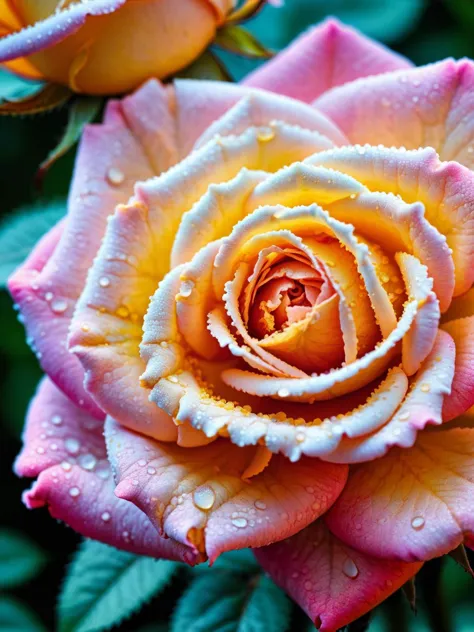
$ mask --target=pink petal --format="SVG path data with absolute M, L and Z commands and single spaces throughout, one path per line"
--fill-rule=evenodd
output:
M 88 271 L 97 252 L 106 227 L 106 219 L 118 203 L 127 201 L 136 181 L 152 176 L 154 172 L 148 160 L 146 151 L 137 140 L 146 134 L 136 121 L 142 111 L 144 120 L 149 113 L 143 102 L 143 95 L 153 99 L 157 113 L 161 115 L 160 127 L 154 136 L 148 133 L 149 145 L 158 133 L 159 138 L 166 138 L 164 110 L 167 103 L 166 93 L 154 81 L 123 102 L 123 110 L 116 103 L 109 106 L 103 125 L 90 125 L 84 131 L 75 168 L 75 172 L 69 199 L 69 208 L 64 230 L 59 242 L 49 258 L 44 256 L 43 247 L 39 246 L 38 255 L 34 254 L 34 270 L 30 261 L 19 268 L 9 281 L 9 288 L 23 315 L 28 335 L 39 353 L 42 367 L 55 383 L 76 403 L 98 417 L 102 416 L 102 412 L 83 387 L 84 372 L 78 359 L 66 350 L 66 340 L 75 304 L 83 288 Z M 176 158 L 176 151 L 167 143 L 163 143 L 161 153 L 154 156 L 154 167 L 166 169 Z M 133 108 L 136 115 L 130 115 Z M 149 124 L 146 131 L 151 132 Z
M 266 572 L 296 601 L 312 620 L 321 632 L 334 632 L 355 620 L 379 604 L 418 572 L 422 564 L 377 559 L 355 550 L 346 545 L 329 532 L 323 521 L 319 520 L 289 539 L 256 550 L 255 555 Z
M 469 167 L 474 168 L 474 118 L 472 114 L 474 106 L 474 63 L 470 60 L 455 61 L 447 60 L 438 63 L 418 68 L 404 70 L 358 81 L 336 88 L 321 96 L 315 103 L 316 107 L 332 119 L 354 143 L 404 147 L 413 149 L 424 146 L 432 146 L 438 151 L 442 160 L 455 160 Z
M 474 173 L 456 162 L 441 162 L 435 150 L 430 147 L 408 151 L 402 148 L 365 145 L 338 148 L 317 154 L 306 161 L 312 164 L 341 171 L 351 176 L 371 190 L 397 194 L 408 204 L 423 203 L 425 210 L 425 218 L 440 234 L 446 236 L 447 244 L 452 250 L 455 278 L 454 297 L 469 290 L 474 281 Z M 439 296 L 442 313 L 449 307 L 449 298 Z M 434 244 L 439 241 L 433 233 L 429 240 Z M 439 243 L 439 248 L 446 251 L 446 243 Z M 443 251 L 443 261 L 447 254 Z
M 464 536 L 474 533 L 474 430 L 465 428 L 434 432 L 424 432 L 420 434 L 415 445 L 409 449 L 393 448 L 384 458 L 366 463 L 351 471 L 348 482 L 342 494 L 327 516 L 327 523 L 333 533 L 345 542 L 366 553 L 377 557 L 410 561 L 430 559 L 449 552 L 463 542 Z
M 196 550 L 206 552 L 212 562 L 223 552 L 240 548 L 260 546 L 292 535 L 324 513 L 342 490 L 347 476 L 347 466 L 330 466 L 319 460 L 304 458 L 294 465 L 282 456 L 274 456 L 264 470 L 247 481 L 249 466 L 253 467 L 257 449 L 253 447 L 239 448 L 224 439 L 200 448 L 182 448 L 173 444 L 164 444 L 131 432 L 109 419 L 105 422 L 108 450 L 118 482 L 116 495 L 131 501 L 143 510 L 164 534 Z
M 345 26 L 331 18 L 301 36 L 289 47 L 245 79 L 244 84 L 249 86 L 262 88 L 298 99 L 309 103 L 328 90 L 355 79 L 412 66 L 409 61 L 375 42 L 363 36 L 353 29 Z
M 87 16 L 98 16 L 113 13 L 128 0 L 94 0 L 94 2 L 83 2 L 75 3 L 67 8 L 53 13 L 47 18 L 8 36 L 0 39 L 0 62 L 8 61 L 18 57 L 27 56 L 56 44 L 77 31 L 85 23 Z
M 446 421 L 453 419 L 467 411 L 470 407 L 474 405 L 474 316 L 471 316 L 451 321 L 442 326 L 443 330 L 449 333 L 455 343 L 456 349 L 455 370 L 451 393 L 445 400 L 443 408 L 443 419 Z
M 49 379 L 45 378 L 41 383 L 37 393 L 30 406 L 24 436 L 24 446 L 15 464 L 15 470 L 21 476 L 38 477 L 32 488 L 24 494 L 24 502 L 28 508 L 48 506 L 51 516 L 63 521 L 83 535 L 132 552 L 194 563 L 197 559 L 190 550 L 171 539 L 164 539 L 158 534 L 150 521 L 134 505 L 116 497 L 103 437 L 103 424 L 83 410 L 79 409 L 57 389 Z

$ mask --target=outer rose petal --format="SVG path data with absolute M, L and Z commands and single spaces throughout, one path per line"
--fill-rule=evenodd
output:
M 160 137 L 165 140 L 169 120 L 163 115 L 168 103 L 166 92 L 155 82 L 149 84 L 123 102 L 123 110 L 116 103 L 109 107 L 104 124 L 88 126 L 83 133 L 68 205 L 69 209 L 63 234 L 50 259 L 41 254 L 41 264 L 35 260 L 33 270 L 29 260 L 15 272 L 9 283 L 9 288 L 23 315 L 27 332 L 40 355 L 42 367 L 55 383 L 76 403 L 98 417 L 103 414 L 83 388 L 84 372 L 78 359 L 66 350 L 66 339 L 75 304 L 83 288 L 88 270 L 96 254 L 105 230 L 107 216 L 112 213 L 116 205 L 127 200 L 136 181 L 154 175 L 154 170 L 150 165 L 145 151 L 136 139 L 142 136 L 129 112 L 134 109 L 136 119 L 141 111 L 144 119 L 148 112 L 143 106 L 143 95 L 152 98 L 161 120 Z M 165 169 L 176 159 L 176 151 L 169 143 L 162 142 L 161 153 L 154 156 L 154 167 Z
M 375 607 L 417 573 L 421 567 L 420 563 L 406 563 L 370 557 L 345 545 L 329 532 L 323 521 L 319 520 L 291 538 L 264 548 L 256 549 L 255 554 L 259 562 L 275 581 L 297 602 L 313 621 L 321 632 L 333 632 L 353 621 Z
M 75 32 L 85 23 L 87 16 L 98 16 L 114 12 L 128 0 L 96 0 L 92 2 L 81 2 L 72 4 L 66 9 L 53 13 L 47 18 L 31 26 L 0 40 L 0 63 L 20 57 L 30 55 L 58 43 Z
M 261 88 L 296 98 L 309 103 L 331 88 L 355 79 L 411 66 L 409 61 L 375 42 L 361 35 L 356 31 L 341 24 L 334 19 L 330 19 L 299 37 L 291 46 L 246 78 L 244 85 Z
M 364 552 L 379 557 L 409 561 L 430 559 L 449 552 L 463 542 L 464 537 L 474 534 L 474 430 L 465 428 L 436 432 L 425 432 L 419 435 L 417 442 L 411 449 L 393 448 L 386 456 L 353 469 L 343 493 L 325 519 L 332 532 L 344 541 Z
M 456 348 L 455 370 L 451 393 L 444 401 L 443 412 L 443 420 L 447 421 L 451 420 L 467 411 L 470 407 L 474 405 L 474 316 L 470 316 L 448 322 L 442 326 L 443 330 L 449 333 L 454 340 Z
M 347 476 L 347 466 L 331 466 L 315 459 L 304 458 L 294 465 L 280 455 L 274 456 L 264 470 L 251 478 L 250 484 L 245 480 L 254 466 L 258 448 L 252 447 L 239 448 L 224 439 L 200 448 L 182 448 L 175 445 L 160 443 L 129 431 L 108 418 L 106 422 L 107 447 L 117 478 L 116 495 L 133 502 L 149 515 L 150 519 L 167 535 L 195 550 L 205 551 L 212 562 L 224 551 L 268 544 L 297 532 L 325 512 L 342 490 Z
M 422 146 L 432 146 L 439 152 L 442 160 L 455 160 L 474 169 L 474 118 L 472 114 L 474 106 L 474 63 L 469 60 L 458 61 L 447 60 L 436 64 L 391 73 L 354 82 L 332 90 L 320 97 L 315 103 L 316 107 L 335 121 L 353 143 L 380 144 L 414 149 Z
M 44 378 L 30 406 L 24 436 L 25 445 L 15 464 L 15 470 L 20 476 L 39 477 L 32 489 L 24 493 L 24 502 L 30 509 L 47 505 L 52 516 L 65 522 L 84 536 L 99 540 L 116 547 L 138 553 L 195 563 L 196 559 L 192 552 L 173 540 L 160 537 L 152 524 L 134 505 L 116 497 L 113 492 L 114 488 L 102 433 L 103 424 L 76 406 L 59 391 L 48 378 Z
M 470 316 L 474 316 L 474 287 L 473 287 L 465 293 L 455 298 L 447 311 L 443 316 L 441 320 L 442 323 L 446 323 L 452 320 Z

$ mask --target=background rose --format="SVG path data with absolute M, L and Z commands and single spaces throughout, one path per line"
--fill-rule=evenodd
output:
M 73 91 L 94 94 L 110 94 L 130 91 L 150 77 L 164 78 L 187 65 L 199 55 L 213 39 L 218 25 L 223 22 L 226 14 L 233 6 L 233 0 L 100 0 L 92 2 L 45 0 L 0 0 L 0 36 L 14 34 L 0 42 L 0 56 L 9 69 L 29 78 L 39 78 L 68 85 Z
M 150 84 L 135 96 L 109 108 L 107 123 L 101 128 L 91 128 L 83 143 L 82 158 L 91 171 L 86 172 L 80 157 L 76 174 L 75 187 L 82 181 L 85 191 L 89 192 L 89 202 L 95 204 L 96 213 L 84 217 L 84 213 L 75 215 L 71 213 L 69 224 L 57 247 L 55 245 L 60 229 L 47 238 L 12 282 L 12 288 L 28 320 L 31 334 L 44 360 L 44 365 L 58 384 L 82 406 L 99 416 L 99 412 L 92 400 L 82 390 L 80 367 L 60 344 L 65 335 L 74 302 L 82 287 L 85 275 L 97 248 L 106 215 L 121 195 L 125 198 L 134 180 L 147 178 L 154 171 L 160 171 L 188 153 L 196 136 L 207 127 L 210 122 L 242 96 L 241 91 L 230 87 L 219 95 L 204 90 L 197 96 L 193 85 L 185 82 L 176 84 L 174 97 L 178 106 L 175 112 L 169 110 L 169 94 L 155 84 Z M 267 452 L 258 450 L 234 448 L 229 442 L 217 442 L 207 447 L 189 451 L 157 443 L 151 444 L 139 435 L 133 434 L 109 421 L 112 451 L 116 445 L 123 447 L 117 455 L 117 464 L 122 481 L 117 491 L 119 495 L 143 506 L 150 504 L 139 475 L 154 477 L 164 467 L 165 474 L 157 479 L 167 483 L 166 489 L 160 488 L 165 499 L 175 510 L 166 512 L 162 528 L 177 541 L 185 539 L 199 551 L 205 547 L 211 555 L 216 554 L 226 546 L 259 545 L 273 541 L 277 536 L 270 528 L 251 525 L 249 519 L 240 514 L 246 503 L 249 510 L 266 512 L 270 523 L 280 537 L 294 533 L 310 522 L 334 500 L 345 477 L 345 466 L 325 465 L 317 461 L 307 461 L 304 457 L 294 465 L 281 456 L 273 457 L 270 464 L 259 476 L 258 472 L 266 463 Z M 142 254 L 148 246 L 141 234 L 138 241 L 135 231 L 154 226 L 148 222 L 158 216 L 157 226 L 163 238 L 165 219 L 173 223 L 173 214 L 160 217 L 157 205 L 149 215 L 151 194 L 168 195 L 173 193 L 172 184 L 182 194 L 196 194 L 203 181 L 203 174 L 194 172 L 189 162 L 169 173 L 168 177 L 137 188 L 136 196 L 148 194 L 150 199 L 139 199 L 127 207 L 120 207 L 114 217 L 101 253 L 88 282 L 82 303 L 89 311 L 91 304 L 103 310 L 103 315 L 97 318 L 94 309 L 94 321 L 86 320 L 80 306 L 77 312 L 77 325 L 74 329 L 75 342 L 87 348 L 79 350 L 88 372 L 88 389 L 105 410 L 110 413 L 124 425 L 163 440 L 174 439 L 175 428 L 161 412 L 146 400 L 136 385 L 143 366 L 137 352 L 141 329 L 138 323 L 148 304 L 150 285 L 156 285 L 156 261 L 152 265 L 152 271 L 143 266 Z M 49 382 L 45 382 L 37 399 L 37 409 L 45 417 L 45 406 L 64 407 L 62 415 L 50 408 L 54 436 L 64 440 L 63 451 L 53 450 L 57 455 L 45 450 L 39 430 L 39 418 L 32 407 L 29 427 L 30 441 L 19 461 L 19 471 L 33 476 L 41 471 L 36 487 L 27 496 L 27 502 L 32 506 L 48 502 L 54 514 L 64 519 L 83 532 L 119 545 L 161 555 L 150 548 L 148 529 L 137 529 L 134 516 L 112 497 L 104 498 L 104 505 L 91 507 L 86 495 L 90 475 L 97 485 L 95 472 L 107 473 L 105 455 L 99 443 L 94 447 L 91 443 L 97 423 L 74 414 L 74 422 L 71 416 L 71 404 L 60 395 Z M 347 613 L 336 608 L 322 585 L 315 591 L 313 582 L 310 590 L 304 585 L 311 580 L 299 581 L 299 575 L 291 578 L 287 572 L 291 561 L 295 564 L 298 550 L 304 557 L 308 539 L 317 545 L 310 564 L 318 565 L 329 552 L 323 543 L 334 537 L 325 531 L 321 523 L 317 523 L 283 544 L 273 546 L 289 547 L 292 557 L 285 564 L 285 577 L 278 578 L 315 619 L 320 616 L 326 629 L 331 629 L 360 614 L 361 591 L 366 591 L 372 598 L 364 603 L 365 610 L 394 590 L 418 569 L 420 565 L 378 560 L 377 545 L 382 541 L 393 546 L 393 550 L 384 550 L 383 555 L 395 559 L 425 559 L 445 551 L 459 542 L 462 534 L 447 516 L 438 526 L 438 538 L 424 527 L 428 511 L 436 500 L 417 490 L 417 494 L 423 510 L 415 516 L 410 505 L 414 498 L 403 504 L 411 514 L 404 523 L 406 529 L 399 538 L 381 538 L 379 530 L 374 541 L 366 537 L 375 531 L 371 521 L 376 513 L 362 514 L 359 525 L 366 521 L 362 531 L 364 542 L 357 541 L 357 551 L 337 542 L 332 547 L 335 557 L 333 568 L 341 572 L 335 577 L 324 576 L 324 581 L 338 586 L 349 595 Z M 437 129 L 438 137 L 433 136 L 433 143 L 440 152 L 441 156 L 467 162 L 470 157 L 469 145 L 458 146 L 456 139 L 460 137 L 465 141 L 472 133 L 472 122 L 467 115 L 472 96 L 466 88 L 466 82 L 472 81 L 472 70 L 468 63 L 456 65 L 449 62 L 430 68 L 396 73 L 334 90 L 319 101 L 324 112 L 333 108 L 333 117 L 353 143 L 350 123 L 353 119 L 353 109 L 350 117 L 344 116 L 344 105 L 348 103 L 357 111 L 356 93 L 364 107 L 365 86 L 371 98 L 379 89 L 380 105 L 388 110 L 386 116 L 390 117 L 390 134 L 396 134 L 397 121 L 402 130 L 406 130 L 407 120 L 414 111 L 402 108 L 411 99 L 414 104 L 420 103 L 413 118 L 420 127 L 413 129 L 409 146 L 413 146 L 413 138 L 426 136 L 428 130 L 423 127 L 424 117 L 428 117 L 430 130 Z M 383 150 L 358 149 L 354 150 L 338 150 L 326 152 L 320 156 L 328 161 L 340 159 L 344 164 L 328 163 L 345 174 L 352 168 L 379 160 L 386 192 L 403 184 L 403 197 L 410 195 L 409 176 L 413 176 L 413 168 L 407 169 L 410 160 L 414 161 L 413 167 L 419 167 L 420 177 L 418 184 L 423 183 L 416 195 L 426 195 L 426 200 L 447 206 L 446 216 L 455 209 L 462 211 L 470 196 L 469 182 L 472 176 L 468 170 L 455 164 L 442 171 L 435 156 L 428 150 L 400 157 L 400 152 L 390 151 L 385 160 Z M 248 107 L 248 102 L 243 102 L 222 121 L 212 128 L 212 132 L 238 132 L 241 124 L 245 130 L 250 124 L 270 123 L 275 118 L 283 119 L 282 130 L 283 146 L 286 132 L 296 132 L 300 141 L 295 145 L 292 141 L 288 146 L 293 151 L 307 151 L 306 156 L 335 144 L 344 144 L 339 131 L 327 120 L 310 110 L 293 103 L 288 110 L 288 103 L 275 97 L 270 99 L 262 95 L 252 101 L 257 107 Z M 373 60 L 376 46 L 358 39 L 351 33 L 330 25 L 314 32 L 251 81 L 264 83 L 267 88 L 271 88 L 275 77 L 279 78 L 287 64 L 303 73 L 304 65 L 297 61 L 298 52 L 308 47 L 325 50 L 328 37 L 337 42 L 332 63 L 336 67 L 345 60 L 353 58 L 357 51 L 360 59 Z M 395 466 L 390 459 L 403 458 L 413 468 L 412 460 L 420 461 L 420 451 L 435 454 L 440 466 L 430 470 L 428 482 L 450 480 L 443 468 L 443 461 L 451 459 L 448 438 L 451 443 L 451 454 L 456 453 L 456 467 L 463 469 L 463 476 L 473 478 L 459 453 L 466 450 L 467 430 L 458 438 L 459 431 L 453 430 L 442 435 L 443 449 L 439 450 L 440 434 L 430 434 L 412 449 L 404 452 L 392 450 L 389 457 L 381 461 L 374 461 L 373 467 L 386 467 L 393 471 Z M 219 537 L 221 525 L 218 515 L 214 525 L 208 524 L 205 544 L 202 539 L 201 527 L 218 503 L 207 490 L 199 487 L 200 460 L 220 467 L 236 487 L 234 501 L 238 508 L 234 511 L 231 503 L 224 504 L 224 517 L 237 522 L 229 530 L 229 537 Z M 376 480 L 361 467 L 350 477 L 348 486 L 330 515 L 331 528 L 345 541 L 347 537 L 337 519 L 337 506 L 351 507 L 351 491 L 360 500 L 361 488 L 356 486 L 358 476 L 367 476 L 370 483 Z M 197 484 L 195 504 L 203 510 L 195 514 L 189 513 L 189 505 L 182 496 L 175 494 L 171 472 L 176 472 L 177 479 L 182 480 L 186 467 L 190 470 L 187 476 Z M 468 334 L 471 320 L 447 326 L 458 344 L 458 356 L 462 359 L 455 373 L 460 385 L 470 379 L 468 372 L 464 372 L 469 351 L 459 346 L 462 340 L 469 343 L 470 335 L 458 336 L 460 328 L 465 326 Z M 466 488 L 458 482 L 448 492 L 450 510 L 462 519 L 461 530 L 470 531 L 468 511 L 462 505 L 462 496 L 466 497 Z M 98 140 L 104 134 L 113 134 L 116 141 L 112 155 L 100 154 L 101 166 L 88 160 L 84 152 L 87 146 L 93 153 L 92 139 Z M 278 510 L 285 504 L 285 482 L 297 472 L 299 481 L 298 487 L 309 477 L 302 496 L 296 497 L 304 511 L 294 506 L 295 490 L 286 491 L 287 510 L 275 515 L 276 506 L 269 503 L 281 488 Z M 256 130 L 257 140 L 264 147 L 280 139 L 278 124 Z M 381 50 L 377 58 L 378 70 L 387 70 L 406 63 Z M 204 440 L 201 433 L 196 433 L 179 426 L 179 441 L 180 445 L 194 445 Z M 455 416 L 467 408 L 470 402 L 457 400 L 454 396 L 444 401 L 451 407 L 449 416 Z M 120 280 L 120 291 L 131 304 L 116 303 L 121 294 L 115 294 L 111 276 L 120 274 L 125 269 L 127 278 Z M 434 109 L 427 95 L 440 90 L 440 103 L 451 103 L 450 110 Z M 275 559 L 282 560 L 282 555 L 272 555 L 270 549 L 260 557 L 278 577 L 280 570 L 272 567 Z M 57 329 L 49 331 L 42 329 L 42 316 L 51 317 L 51 310 L 57 317 Z M 453 259 L 458 261 L 458 266 L 469 263 L 470 252 L 465 249 L 461 257 L 456 242 L 453 249 Z M 309 101 L 318 96 L 320 86 L 316 85 L 314 94 L 310 95 L 307 87 L 310 80 L 303 77 L 299 85 L 304 86 L 304 94 L 298 95 Z M 189 551 L 175 544 L 161 553 L 189 558 Z M 469 229 L 469 224 L 464 225 L 461 213 L 459 224 L 460 245 L 472 243 L 464 229 Z M 91 219 L 95 222 L 93 234 L 97 242 L 82 240 L 83 232 Z M 437 420 L 434 408 L 416 420 L 418 425 Z M 398 441 L 396 434 L 383 437 L 379 444 L 384 448 Z M 439 409 L 441 397 L 449 386 L 444 383 L 445 391 L 427 396 L 429 406 L 434 399 Z M 300 125 L 304 120 L 308 132 L 293 129 L 291 117 L 297 115 Z M 431 293 L 429 288 L 428 294 L 420 299 L 418 307 L 422 314 L 424 306 L 435 304 L 435 300 L 425 301 Z M 183 187 L 180 177 L 196 177 L 196 186 Z M 183 450 L 187 454 L 183 473 L 172 463 L 183 458 Z M 249 487 L 242 485 L 241 474 L 246 476 L 257 475 Z M 67 474 L 67 486 L 53 484 L 65 470 Z M 377 490 L 367 493 L 368 503 L 376 506 Z M 417 429 L 411 424 L 403 424 L 403 428 L 409 430 L 411 442 Z M 371 72 L 376 68 L 361 63 L 358 73 Z M 359 87 L 349 102 L 345 95 L 354 85 Z M 70 200 L 84 205 L 84 197 L 77 199 L 77 188 Z M 285 156 L 290 163 L 305 156 L 292 154 Z M 124 114 L 129 125 L 133 125 L 133 137 L 124 126 Z M 448 371 L 450 358 L 446 353 L 445 379 L 449 381 Z M 441 176 L 446 176 L 439 191 L 434 188 L 435 177 L 439 185 Z M 133 296 L 128 292 L 126 283 L 133 283 L 136 290 Z M 151 107 L 156 118 L 150 118 L 142 108 Z M 456 386 L 456 376 L 453 392 L 456 397 L 465 394 Z M 358 182 L 367 175 L 363 169 L 355 174 Z M 224 138 L 221 145 L 228 150 L 233 148 L 232 140 L 227 143 Z M 245 497 L 248 489 L 259 494 L 259 498 Z M 322 467 L 315 485 L 314 478 L 314 467 Z M 386 481 L 394 483 L 395 489 L 400 489 L 400 482 L 387 477 Z M 384 127 L 378 130 L 379 141 L 384 142 Z M 141 246 L 141 252 L 134 252 L 131 247 L 135 242 Z M 266 490 L 270 480 L 275 487 L 269 495 Z M 124 520 L 134 528 L 120 530 Z M 205 161 L 206 173 L 212 170 L 212 162 Z M 405 92 L 397 97 L 394 86 L 399 90 L 401 84 Z M 191 94 L 203 100 L 199 104 L 191 100 Z M 189 532 L 182 533 L 189 523 L 195 522 Z M 54 247 L 54 254 L 43 268 L 45 261 Z M 314 602 L 316 591 L 324 603 Z M 153 128 L 153 120 L 160 120 L 161 126 Z M 238 471 L 226 473 L 225 468 L 230 466 Z M 64 362 L 58 363 L 58 354 L 64 354 Z M 421 334 L 420 339 L 426 349 L 426 337 Z M 396 167 L 391 178 L 388 165 Z M 158 188 L 164 181 L 168 186 L 163 191 Z M 457 279 L 459 284 L 467 282 L 465 276 Z M 64 426 L 64 419 L 71 419 L 71 426 Z M 167 128 L 162 123 L 168 118 L 171 127 Z M 459 294 L 468 286 L 457 286 Z M 281 156 L 281 151 L 274 152 L 277 161 Z M 106 275 L 100 266 L 109 266 Z M 151 165 L 141 165 L 140 156 L 144 164 L 151 159 Z M 212 174 L 211 184 L 216 182 L 216 175 Z M 161 108 L 159 118 L 156 114 L 157 106 Z M 410 479 L 406 484 L 410 488 L 414 483 Z M 379 496 L 384 499 L 388 496 L 385 491 Z M 370 174 L 378 173 L 371 165 Z M 434 235 L 434 231 L 427 228 L 427 234 Z M 351 167 L 351 159 L 355 157 L 355 166 Z M 183 202 L 182 211 L 190 207 Z M 150 450 L 156 461 L 150 461 Z M 180 293 L 186 298 L 187 288 Z M 107 184 L 99 175 L 106 175 Z M 291 531 L 284 531 L 289 522 Z M 65 456 L 68 460 L 57 466 Z M 137 137 L 143 144 L 142 148 L 137 143 Z M 266 167 L 278 168 L 278 163 Z M 103 482 L 103 494 L 108 489 Z M 88 523 L 83 522 L 87 511 Z M 363 194 L 356 190 L 356 198 Z M 70 462 L 77 457 L 77 465 Z M 157 147 L 163 148 L 167 151 L 157 151 Z M 167 380 L 172 386 L 176 380 Z M 420 392 L 426 392 L 420 383 Z M 426 465 L 420 468 L 426 474 Z M 350 542 L 355 544 L 352 532 Z M 171 226 L 170 236 L 176 229 Z M 444 249 L 439 241 L 440 253 Z M 126 442 L 121 435 L 127 433 Z M 420 358 L 416 353 L 413 362 Z M 367 551 L 376 557 L 366 556 Z M 270 539 L 263 543 L 261 537 Z M 161 324 L 168 325 L 161 317 Z M 60 260 L 61 270 L 56 268 Z M 141 285 L 135 285 L 137 277 Z M 427 332 L 434 331 L 431 325 Z M 347 81 L 354 76 L 346 76 Z

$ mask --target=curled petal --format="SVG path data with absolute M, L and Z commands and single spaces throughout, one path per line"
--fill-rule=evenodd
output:
M 342 25 L 334 19 L 330 19 L 301 36 L 283 52 L 246 78 L 245 85 L 261 88 L 289 96 L 309 103 L 334 86 L 340 85 L 360 77 L 364 77 L 411 66 L 410 62 L 360 34 L 353 29 Z
M 328 465 L 316 460 L 303 459 L 297 464 L 291 464 L 282 456 L 274 456 L 264 470 L 252 477 L 250 484 L 245 480 L 256 456 L 256 447 L 240 448 L 222 440 L 200 448 L 182 448 L 174 445 L 155 442 L 148 438 L 132 433 L 109 419 L 105 422 L 108 449 L 117 477 L 116 495 L 134 503 L 146 512 L 162 533 L 190 547 L 192 551 L 206 553 L 212 562 L 223 552 L 235 549 L 260 546 L 295 533 L 326 511 L 341 491 L 347 476 L 347 467 Z
M 443 405 L 450 393 L 453 379 L 455 350 L 453 342 L 450 336 L 443 332 L 439 331 L 433 349 L 421 366 L 410 386 L 410 391 L 390 421 L 375 432 L 362 437 L 351 440 L 343 438 L 335 451 L 326 458 L 332 462 L 353 463 L 368 461 L 382 457 L 393 445 L 408 448 L 414 444 L 418 432 L 428 425 L 440 425 L 443 421 Z
M 103 423 L 75 405 L 45 377 L 41 383 L 37 393 L 30 406 L 24 436 L 24 446 L 15 464 L 15 470 L 21 476 L 38 477 L 32 488 L 24 493 L 24 501 L 28 509 L 47 506 L 52 516 L 63 521 L 83 535 L 132 552 L 156 557 L 181 560 L 191 564 L 199 560 L 190 550 L 175 541 L 160 537 L 151 522 L 132 504 L 116 497 L 103 435 Z
M 409 299 L 419 300 L 419 309 L 411 328 L 404 338 L 402 344 L 402 362 L 405 373 L 410 376 L 416 373 L 432 349 L 437 334 L 440 315 L 439 304 L 436 294 L 431 291 L 433 283 L 427 274 L 427 269 L 414 257 L 405 253 L 398 253 L 397 258 L 407 289 Z
M 303 609 L 321 632 L 335 632 L 369 611 L 393 593 L 418 572 L 421 567 L 419 563 L 408 563 L 378 559 L 367 555 L 348 546 L 330 533 L 323 521 L 319 520 L 291 538 L 256 550 L 255 555 L 264 569 Z
M 474 280 L 474 173 L 456 162 L 441 162 L 433 148 L 428 148 L 410 151 L 403 149 L 370 146 L 337 148 L 318 154 L 307 160 L 312 164 L 320 165 L 342 171 L 353 177 L 371 190 L 381 190 L 400 195 L 405 202 L 412 203 L 421 202 L 425 208 L 425 218 L 446 238 L 448 246 L 452 249 L 455 276 L 454 297 L 469 290 Z M 441 308 L 442 313 L 449 307 L 449 298 L 442 301 Z
M 92 3 L 82 2 L 71 5 L 65 9 L 54 12 L 44 20 L 38 21 L 33 25 L 12 34 L 0 40 L 0 62 L 8 61 L 19 57 L 28 56 L 58 43 L 77 31 L 85 23 L 87 16 L 98 16 L 112 13 L 125 4 L 126 0 L 96 0 Z
M 443 408 L 443 419 L 447 421 L 451 420 L 464 413 L 474 404 L 474 316 L 471 316 L 451 321 L 443 325 L 442 329 L 448 333 L 454 340 L 456 348 L 455 370 L 451 393 L 445 400 Z
M 229 369 L 224 371 L 222 376 L 225 383 L 240 391 L 259 396 L 277 396 L 278 391 L 286 391 L 292 399 L 311 402 L 328 399 L 354 391 L 368 384 L 382 373 L 393 358 L 398 344 L 404 337 L 414 321 L 418 309 L 416 301 L 408 302 L 396 328 L 372 351 L 343 367 L 326 374 L 296 380 L 266 376 L 238 369 Z
M 399 559 L 407 561 L 426 560 L 445 554 L 461 544 L 465 536 L 472 536 L 474 529 L 473 495 L 474 491 L 474 429 L 453 429 L 445 431 L 420 433 L 415 445 L 409 449 L 394 448 L 382 459 L 366 463 L 353 470 L 343 493 L 327 517 L 327 523 L 333 533 L 351 546 L 368 554 L 383 558 Z
M 334 89 L 321 96 L 315 103 L 316 107 L 335 121 L 353 143 L 393 146 L 414 149 L 425 146 L 435 147 L 442 159 L 457 161 L 472 169 L 474 165 L 474 124 L 471 116 L 474 105 L 473 87 L 474 83 L 474 63 L 467 59 L 456 61 L 450 59 L 438 63 L 367 78 L 362 81 L 356 81 Z

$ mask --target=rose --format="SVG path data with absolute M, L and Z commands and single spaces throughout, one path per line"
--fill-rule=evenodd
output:
M 165 78 L 195 60 L 214 38 L 216 30 L 234 4 L 233 0 L 95 0 L 91 3 L 72 0 L 38 0 L 31 2 L 20 0 L 1 0 L 0 5 L 0 35 L 10 35 L 0 41 L 0 59 L 12 70 L 29 78 L 43 79 L 67 85 L 74 91 L 92 94 L 110 94 L 130 91 L 150 77 Z
M 196 562 L 235 548 L 253 547 L 264 568 L 297 600 L 322 630 L 335 630 L 375 606 L 417 572 L 423 562 L 472 541 L 473 429 L 469 408 L 473 403 L 473 240 L 474 174 L 473 63 L 446 61 L 419 69 L 349 30 L 329 21 L 304 37 L 240 86 L 181 80 L 166 88 L 153 80 L 129 98 L 109 105 L 103 125 L 87 127 L 79 152 L 66 221 L 47 235 L 9 284 L 47 377 L 29 409 L 24 448 L 15 466 L 19 474 L 39 477 L 24 499 L 28 507 L 48 505 L 52 514 L 86 535 L 139 553 Z M 285 92 L 286 98 L 256 88 Z M 106 452 L 101 433 L 105 416 Z M 109 461 L 117 487 L 109 477 Z

